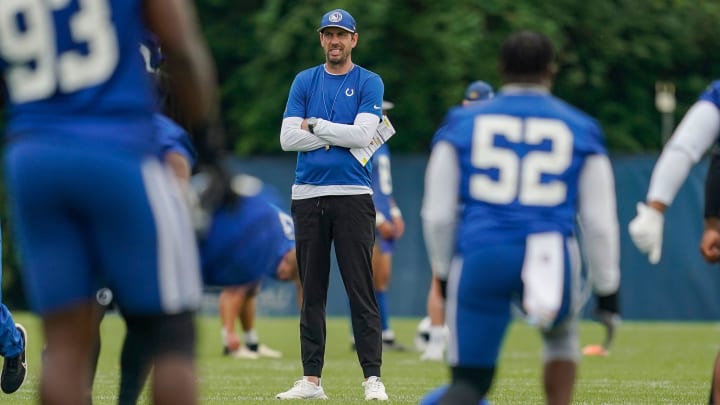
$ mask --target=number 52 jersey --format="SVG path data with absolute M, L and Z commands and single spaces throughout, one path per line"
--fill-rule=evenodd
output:
M 460 171 L 459 204 L 462 208 L 457 240 L 459 250 L 487 242 L 515 241 L 524 240 L 529 233 L 558 232 L 566 236 L 573 234 L 578 208 L 578 180 L 587 156 L 597 154 L 606 155 L 601 128 L 594 119 L 559 99 L 540 89 L 522 89 L 504 88 L 500 95 L 491 101 L 475 106 L 454 108 L 447 115 L 443 128 L 436 136 L 435 142 L 446 141 L 455 148 Z

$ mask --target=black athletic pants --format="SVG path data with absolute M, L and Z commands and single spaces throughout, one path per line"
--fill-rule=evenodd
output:
M 365 377 L 380 376 L 382 353 L 381 321 L 374 291 L 372 271 L 372 250 L 374 242 L 375 208 L 370 195 L 352 195 L 348 196 L 328 196 L 292 201 L 292 214 L 295 226 L 296 248 L 300 277 L 303 289 L 303 300 L 300 323 L 301 351 L 304 376 L 320 376 L 323 370 L 326 341 L 326 308 L 331 262 L 331 247 L 334 243 L 338 265 L 350 304 L 352 325 L 358 358 Z

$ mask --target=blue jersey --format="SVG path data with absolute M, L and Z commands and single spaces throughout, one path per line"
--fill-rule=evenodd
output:
M 390 157 L 390 152 L 387 144 L 383 144 L 373 155 L 371 159 L 373 167 L 372 180 L 373 200 L 376 211 L 382 214 L 387 220 L 391 220 L 392 184 Z
M 0 42 L 0 68 L 4 74 L 6 106 L 9 116 L 7 131 L 10 136 L 39 135 L 67 138 L 76 137 L 88 142 L 101 138 L 101 142 L 113 142 L 150 151 L 152 147 L 152 113 L 155 103 L 153 94 L 138 47 L 144 31 L 139 15 L 142 5 L 140 0 L 71 0 L 63 2 L 0 2 L 0 24 L 3 33 Z
M 720 80 L 715 80 L 707 87 L 699 97 L 698 100 L 702 100 L 707 101 L 713 103 L 720 110 Z
M 596 121 L 577 109 L 546 92 L 522 91 L 514 93 L 502 93 L 494 99 L 476 106 L 458 107 L 451 110 L 445 120 L 446 128 L 438 133 L 439 141 L 449 142 L 456 150 L 460 167 L 459 204 L 463 207 L 457 239 L 460 252 L 487 242 L 520 241 L 531 233 L 555 231 L 567 236 L 573 233 L 577 209 L 579 174 L 588 155 L 606 153 L 602 131 Z
M 190 167 L 194 166 L 197 156 L 196 151 L 190 139 L 189 135 L 183 128 L 168 117 L 163 114 L 155 113 L 154 120 L 160 147 L 159 153 L 161 160 L 166 153 L 171 152 L 180 153 L 188 159 Z
M 700 95 L 697 101 L 707 101 L 715 105 L 715 106 L 720 112 L 720 80 L 714 80 Z M 720 156 L 720 136 L 718 136 L 715 141 L 715 145 L 713 151 L 712 150 L 714 156 Z
M 3 73 L 5 105 L 8 113 L 7 136 L 13 139 L 4 150 L 4 172 L 16 237 L 23 263 L 26 292 L 34 312 L 45 314 L 92 299 L 99 283 L 108 283 L 124 313 L 152 315 L 183 312 L 197 308 L 201 294 L 197 251 L 189 216 L 175 202 L 181 197 L 167 170 L 157 161 L 158 143 L 153 118 L 156 106 L 155 91 L 146 72 L 138 46 L 144 34 L 143 0 L 87 0 L 37 1 L 0 1 L 0 69 Z
M 265 276 L 274 277 L 283 256 L 295 246 L 294 227 L 292 217 L 270 202 L 263 193 L 250 196 L 242 196 L 234 207 L 224 208 L 214 214 L 207 234 L 200 243 L 201 263 L 205 284 L 225 286 L 255 283 Z
M 313 117 L 325 119 L 335 123 L 352 125 L 358 113 L 369 113 L 377 115 L 380 121 L 384 86 L 381 78 L 375 73 L 356 65 L 345 75 L 336 75 L 328 73 L 322 64 L 299 73 L 293 81 L 283 118 L 292 117 L 308 118 Z M 299 152 L 296 171 L 295 184 L 324 185 L 358 185 L 371 187 L 371 165 L 362 166 L 353 157 L 348 148 L 333 147 L 327 150 L 322 149 L 306 152 Z

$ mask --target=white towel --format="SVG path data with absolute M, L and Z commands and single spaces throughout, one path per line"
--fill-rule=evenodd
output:
M 527 322 L 544 330 L 550 329 L 557 316 L 562 303 L 562 299 L 564 276 L 563 243 L 564 239 L 561 234 L 553 232 L 548 233 L 532 234 L 527 237 L 526 244 L 526 250 L 522 272 L 522 278 L 524 286 L 523 305 Z

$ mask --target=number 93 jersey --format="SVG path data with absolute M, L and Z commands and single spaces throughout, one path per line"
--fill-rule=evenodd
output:
M 449 111 L 444 123 L 445 128 L 437 134 L 437 142 L 449 142 L 456 149 L 460 172 L 459 194 L 462 218 L 458 236 L 460 250 L 487 241 L 522 241 L 530 233 L 554 231 L 569 235 L 573 233 L 577 209 L 579 175 L 587 155 L 606 153 L 602 132 L 597 122 L 582 112 L 541 89 L 509 89 L 488 102 L 475 106 L 455 108 Z
M 0 68 L 4 73 L 6 103 L 9 113 L 8 131 L 9 135 L 49 133 L 65 136 L 70 134 L 88 137 L 116 137 L 119 142 L 138 142 L 134 137 L 147 138 L 153 131 L 143 131 L 153 123 L 151 115 L 155 104 L 153 91 L 138 48 L 144 29 L 140 15 L 143 0 L 3 0 L 0 3 Z M 97 131 L 97 125 L 111 126 L 116 125 L 120 131 Z

